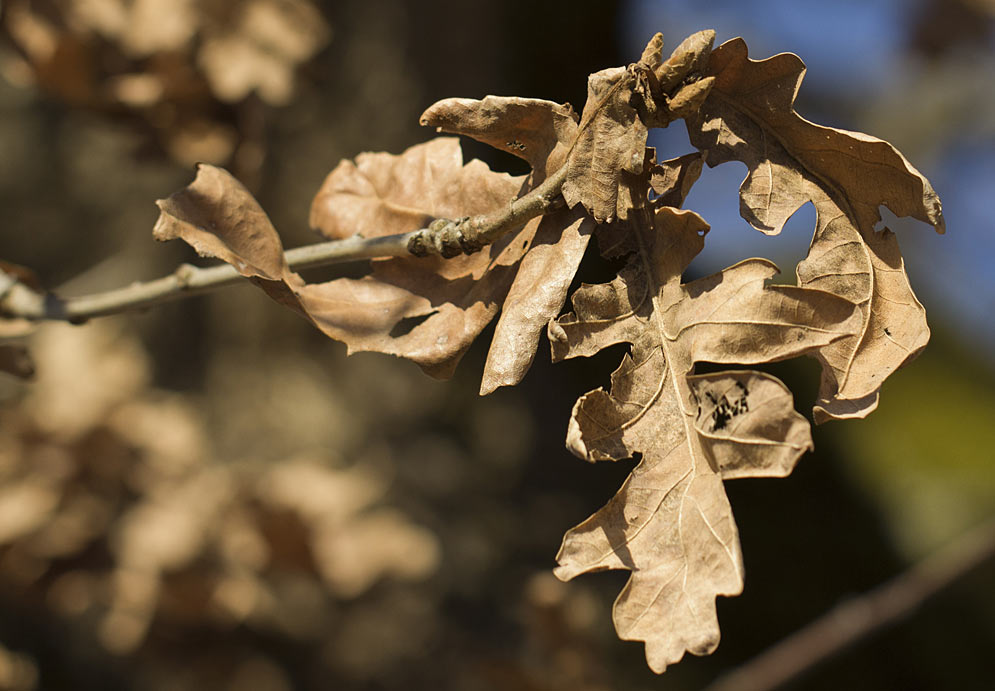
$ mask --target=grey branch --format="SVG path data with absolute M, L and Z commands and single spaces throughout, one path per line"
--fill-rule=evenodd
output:
M 537 187 L 496 212 L 457 220 L 439 219 L 426 228 L 402 234 L 371 238 L 355 237 L 300 247 L 286 251 L 285 256 L 291 269 L 297 270 L 367 259 L 391 257 L 421 257 L 436 254 L 448 257 L 476 252 L 531 219 L 551 211 L 562 203 L 560 193 L 565 175 L 565 166 Z M 34 321 L 53 320 L 81 323 L 91 318 L 151 307 L 163 303 L 208 292 L 245 280 L 233 267 L 227 264 L 203 268 L 183 264 L 168 276 L 151 281 L 92 295 L 64 298 L 52 293 L 39 292 L 0 271 L 0 316 Z
M 184 263 L 169 275 L 149 282 L 133 284 L 119 289 L 78 297 L 63 298 L 53 293 L 38 292 L 6 274 L 0 273 L 0 314 L 4 317 L 26 319 L 32 321 L 55 320 L 79 323 L 95 317 L 151 307 L 163 303 L 209 292 L 222 287 L 235 284 L 245 280 L 232 265 L 225 264 L 202 268 Z M 294 270 L 379 257 L 411 256 L 407 248 L 412 237 L 421 231 L 413 231 L 408 233 L 368 239 L 357 237 L 305 246 L 289 250 L 285 254 L 289 266 Z
M 860 596 L 843 603 L 738 668 L 722 676 L 707 687 L 706 691 L 772 691 L 810 671 L 816 666 L 875 632 L 908 616 L 927 599 L 995 556 L 995 516 L 958 538 L 944 549 L 916 564 L 891 580 Z

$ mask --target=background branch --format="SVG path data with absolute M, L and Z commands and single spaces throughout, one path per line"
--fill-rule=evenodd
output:
M 718 678 L 704 691 L 768 691 L 781 687 L 877 631 L 910 615 L 927 599 L 995 556 L 995 515 L 935 553 L 889 581 L 862 595 L 841 604 L 738 668 Z

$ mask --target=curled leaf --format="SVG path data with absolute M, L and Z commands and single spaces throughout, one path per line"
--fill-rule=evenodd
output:
M 528 252 L 523 258 L 505 302 L 486 361 L 480 391 L 481 395 L 486 395 L 501 386 L 512 386 L 520 382 L 533 362 L 540 337 L 550 321 L 561 312 L 568 290 L 583 256 L 596 224 L 580 210 L 563 209 L 539 220 Z
M 681 208 L 692 186 L 699 178 L 703 165 L 703 155 L 696 152 L 658 163 L 653 162 L 649 169 L 649 184 L 656 197 L 653 205 Z
M 422 125 L 435 127 L 438 131 L 468 136 L 527 161 L 533 169 L 532 186 L 536 185 L 561 166 L 577 133 L 577 116 L 569 104 L 560 105 L 550 101 L 515 97 L 488 96 L 481 100 L 458 98 L 445 99 L 434 104 L 423 113 L 420 119 Z
M 306 310 L 296 295 L 304 281 L 289 269 L 284 258 L 282 244 L 268 217 L 253 196 L 241 183 L 225 170 L 208 164 L 200 164 L 195 180 L 188 186 L 165 199 L 156 201 L 161 213 L 152 231 L 156 240 L 165 241 L 180 238 L 193 247 L 201 256 L 218 258 L 233 266 L 244 276 L 264 290 L 273 299 L 306 315 Z
M 578 136 L 572 148 L 566 179 L 563 186 L 563 195 L 570 207 L 580 203 L 599 222 L 612 221 L 626 212 L 624 205 L 619 209 L 618 193 L 622 172 L 641 173 L 648 129 L 636 110 L 630 103 L 638 83 L 632 72 L 622 67 L 604 69 L 589 76 L 588 95 Z M 650 64 L 646 68 L 652 69 L 656 65 Z
M 571 149 L 563 194 L 569 206 L 579 203 L 600 223 L 626 217 L 630 207 L 619 193 L 625 174 L 642 173 L 648 127 L 664 127 L 677 117 L 692 117 L 707 95 L 713 80 L 700 80 L 696 72 L 707 58 L 714 38 L 714 31 L 702 31 L 693 35 L 680 44 L 666 61 L 661 60 L 662 37 L 659 33 L 651 39 L 638 62 L 626 68 L 611 68 L 589 75 L 588 96 L 583 112 L 577 138 Z
M 561 209 L 529 223 L 527 227 L 533 235 L 527 252 L 522 259 L 504 303 L 485 365 L 480 392 L 486 395 L 501 386 L 515 385 L 521 381 L 534 359 L 540 336 L 548 323 L 561 311 L 570 284 L 582 259 L 595 224 L 579 210 Z M 566 164 L 566 157 L 577 134 L 576 116 L 571 108 L 543 100 L 489 96 L 482 100 L 448 99 L 434 104 L 422 115 L 421 122 L 447 132 L 463 134 L 525 159 L 533 168 L 528 185 L 532 189 Z

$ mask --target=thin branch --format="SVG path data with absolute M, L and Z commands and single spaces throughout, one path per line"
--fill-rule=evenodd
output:
M 462 254 L 471 254 L 494 242 L 506 233 L 562 205 L 561 191 L 567 170 L 564 166 L 533 190 L 495 212 L 456 220 L 438 219 L 427 228 L 401 234 L 372 238 L 355 237 L 295 248 L 284 253 L 290 269 L 295 270 L 381 257 L 422 257 L 435 254 L 448 258 Z M 126 287 L 86 296 L 63 298 L 53 293 L 38 292 L 0 269 L 0 316 L 34 321 L 55 320 L 80 323 L 95 317 L 148 308 L 163 303 L 212 291 L 245 280 L 233 266 L 226 264 L 203 268 L 183 264 L 170 275 L 145 283 L 136 283 Z
M 133 284 L 124 288 L 78 297 L 63 298 L 53 293 L 43 293 L 36 291 L 5 273 L 0 272 L 0 315 L 7 318 L 19 318 L 33 321 L 54 320 L 80 323 L 92 318 L 128 311 L 144 309 L 167 302 L 209 292 L 222 287 L 239 283 L 245 280 L 232 265 L 225 264 L 201 268 L 184 263 L 169 275 L 149 282 Z M 291 269 L 298 270 L 377 257 L 411 256 L 408 250 L 408 244 L 414 236 L 423 231 L 413 231 L 408 233 L 368 239 L 357 237 L 304 246 L 286 251 L 285 256 Z
M 860 596 L 843 603 L 738 668 L 721 677 L 707 687 L 706 691 L 772 691 L 793 680 L 875 632 L 908 616 L 926 600 L 988 560 L 995 557 L 995 517 L 991 517 L 935 554 L 923 560 L 891 580 Z

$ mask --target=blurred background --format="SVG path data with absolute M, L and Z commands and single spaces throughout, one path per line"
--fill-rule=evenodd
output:
M 612 496 L 632 465 L 588 466 L 563 449 L 567 419 L 576 396 L 606 383 L 621 351 L 551 367 L 544 348 L 522 386 L 477 398 L 487 333 L 449 382 L 432 381 L 411 364 L 375 354 L 353 356 L 249 286 L 81 326 L 44 325 L 27 336 L 39 373 L 31 384 L 0 375 L 0 689 L 405 689 L 514 690 L 700 689 L 835 605 L 882 583 L 995 511 L 995 228 L 989 208 L 995 185 L 995 7 L 990 0 L 689 1 L 410 3 L 392 0 L 6 0 L 0 4 L 0 259 L 32 267 L 45 284 L 71 296 L 162 276 L 193 256 L 185 246 L 153 243 L 154 201 L 189 183 L 196 160 L 226 166 L 254 191 L 290 247 L 317 240 L 306 224 L 310 199 L 336 162 L 367 150 L 399 152 L 434 135 L 416 125 L 422 109 L 446 96 L 521 95 L 583 105 L 588 73 L 634 60 L 657 29 L 671 48 L 696 29 L 716 28 L 719 42 L 742 34 L 754 58 L 796 51 L 809 66 L 797 110 L 818 123 L 867 132 L 893 142 L 932 182 L 944 203 L 948 234 L 885 213 L 903 248 L 912 283 L 930 316 L 933 339 L 923 356 L 884 385 L 880 409 L 868 418 L 814 429 L 816 448 L 787 480 L 740 480 L 727 485 L 743 543 L 748 582 L 742 597 L 718 602 L 723 641 L 712 657 L 686 659 L 659 678 L 647 670 L 641 645 L 616 640 L 609 610 L 627 575 L 607 572 L 559 584 L 550 572 L 562 534 Z M 995 683 L 995 563 L 966 575 L 904 621 L 828 661 L 791 689 L 988 689 Z M 713 225 L 709 244 L 690 270 L 690 278 L 753 255 L 771 257 L 791 274 L 811 236 L 815 212 L 802 208 L 779 238 L 764 238 L 739 218 L 736 191 L 746 168 L 729 164 L 705 171 L 687 203 Z M 819 378 L 813 361 L 770 366 L 795 391 L 798 410 L 810 411 Z M 651 135 L 662 159 L 691 150 L 681 123 Z M 526 172 L 516 159 L 467 141 L 465 153 L 512 173 Z M 308 272 L 311 280 L 359 270 L 341 267 Z

